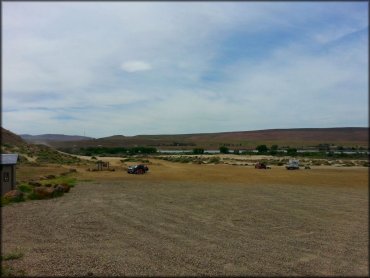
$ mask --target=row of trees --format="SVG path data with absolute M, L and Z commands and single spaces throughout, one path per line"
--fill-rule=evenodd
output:
M 258 145 L 256 148 L 259 154 L 266 154 L 275 155 L 279 153 L 278 149 L 278 145 L 273 145 L 269 148 L 268 149 L 267 145 Z M 288 148 L 286 153 L 287 155 L 291 155 L 293 156 L 297 154 L 297 149 L 295 148 Z
M 109 155 L 123 155 L 148 154 L 152 154 L 157 152 L 157 149 L 153 147 L 134 147 L 130 148 L 118 147 L 86 147 L 88 148 L 83 148 L 79 149 L 78 153 L 81 155 L 91 156 L 96 155 L 100 156 Z
M 338 153 L 332 151 L 320 150 L 317 152 L 299 152 L 299 156 L 305 157 L 320 158 L 332 157 L 333 158 L 364 158 L 368 156 L 365 152 L 361 154 L 361 152 L 350 154 L 342 152 Z M 295 148 L 287 148 L 286 151 L 279 150 L 278 145 L 272 145 L 270 148 L 266 145 L 258 145 L 256 148 L 257 154 L 266 155 L 282 155 L 295 156 L 298 154 L 298 150 Z M 231 153 L 228 147 L 222 145 L 219 149 L 220 153 L 227 154 Z M 251 151 L 243 151 L 242 153 L 237 149 L 233 150 L 233 154 L 255 154 Z M 193 154 L 203 154 L 205 149 L 200 148 L 193 149 Z
M 229 148 L 228 148 L 225 146 L 221 146 L 219 149 L 220 153 L 226 154 L 230 153 Z M 194 148 L 193 150 L 193 154 L 204 154 L 204 149 L 202 148 Z M 234 150 L 234 154 L 239 154 L 239 150 Z
M 256 148 L 259 154 L 271 154 L 273 155 L 278 153 L 278 145 L 272 145 L 270 149 L 265 145 L 258 145 Z M 225 154 L 229 154 L 230 152 L 229 148 L 225 146 L 221 146 L 219 149 L 220 153 Z M 193 154 L 202 154 L 204 153 L 204 149 L 202 148 L 196 148 L 194 149 L 193 150 Z M 297 149 L 293 148 L 289 148 L 287 153 L 293 155 L 297 153 Z M 236 149 L 232 151 L 235 154 L 240 154 L 240 150 Z

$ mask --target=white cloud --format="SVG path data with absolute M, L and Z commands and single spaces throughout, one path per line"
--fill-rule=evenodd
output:
M 334 14 L 346 19 L 338 27 L 325 17 L 331 15 L 324 4 L 225 2 L 208 3 L 204 2 L 151 3 L 147 2 L 75 3 L 7 3 L 3 7 L 3 107 L 5 111 L 3 121 L 10 129 L 32 133 L 69 132 L 81 130 L 81 125 L 94 132 L 96 137 L 114 134 L 174 133 L 225 131 L 285 127 L 300 127 L 334 125 L 367 124 L 367 75 L 367 40 L 338 47 L 336 39 L 364 26 L 363 13 L 345 13 L 341 3 L 333 4 L 336 8 Z M 270 51 L 252 57 L 245 57 L 250 44 Z M 318 54 L 313 49 L 328 42 L 335 42 Z M 216 82 L 205 81 L 208 72 L 216 72 Z M 62 120 L 65 113 L 75 120 L 69 120 L 68 125 Z M 291 35 L 288 39 L 279 45 L 274 42 Z
M 140 71 L 147 71 L 152 69 L 151 65 L 148 63 L 141 61 L 128 61 L 123 63 L 122 62 L 121 69 L 123 70 L 130 73 Z

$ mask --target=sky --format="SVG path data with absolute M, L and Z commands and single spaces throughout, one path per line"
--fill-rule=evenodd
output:
M 42 134 L 49 133 L 90 136 L 97 138 L 114 135 L 165 134 L 180 134 L 256 130 L 281 128 L 368 127 L 368 80 L 369 56 L 368 2 L 132 2 L 2 2 L 2 126 L 18 134 Z

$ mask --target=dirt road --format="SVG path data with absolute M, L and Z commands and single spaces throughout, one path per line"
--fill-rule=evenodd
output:
M 19 251 L 25 254 L 21 259 L 2 262 L 15 269 L 24 270 L 28 276 L 119 275 L 155 275 L 160 276 L 199 275 L 268 275 L 343 275 L 348 276 L 368 274 L 368 204 L 367 169 L 315 169 L 308 171 L 288 171 L 281 169 L 273 169 L 266 171 L 221 165 L 186 165 L 154 161 L 148 174 L 143 176 L 129 175 L 121 171 L 100 173 L 80 171 L 79 178 L 93 181 L 80 183 L 63 197 L 49 200 L 24 202 L 2 208 L 2 254 Z M 164 165 L 170 167 L 171 171 L 166 171 Z

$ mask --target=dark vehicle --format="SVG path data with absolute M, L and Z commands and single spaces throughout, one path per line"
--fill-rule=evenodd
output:
M 130 174 L 145 174 L 149 169 L 146 165 L 140 164 L 139 165 L 129 166 L 128 169 L 128 171 L 126 171 Z
M 255 168 L 258 169 L 267 169 L 267 167 L 265 163 L 264 163 L 259 162 L 255 164 Z

